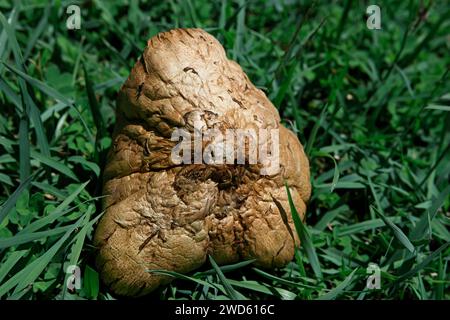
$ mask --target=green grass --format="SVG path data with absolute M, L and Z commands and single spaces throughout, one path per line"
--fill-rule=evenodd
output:
M 358 1 L 343 1 L 338 4 L 327 1 L 211 1 L 198 0 L 176 1 L 55 1 L 50 5 L 43 1 L 0 1 L 0 297 L 12 299 L 115 299 L 99 281 L 94 262 L 93 231 L 101 213 L 101 173 L 113 126 L 116 93 L 151 36 L 174 27 L 201 27 L 216 36 L 226 48 L 229 57 L 238 61 L 255 84 L 266 92 L 279 110 L 284 123 L 298 134 L 310 158 L 313 193 L 308 206 L 306 224 L 295 220 L 296 230 L 303 241 L 292 262 L 279 270 L 262 270 L 247 262 L 218 267 L 212 259 L 201 269 L 186 275 L 170 274 L 178 279 L 146 298 L 180 299 L 449 299 L 450 213 L 450 82 L 448 73 L 450 65 L 450 6 L 441 1 L 377 2 L 382 12 L 382 30 L 367 30 L 366 25 L 366 5 Z M 65 288 L 67 265 L 80 265 L 84 286 L 74 295 Z M 78 3 L 82 11 L 81 31 L 66 30 L 66 6 Z M 381 290 L 366 290 L 367 268 L 370 262 L 381 267 Z

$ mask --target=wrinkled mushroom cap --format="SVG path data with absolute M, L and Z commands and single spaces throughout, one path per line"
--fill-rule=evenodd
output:
M 278 112 L 263 92 L 253 85 L 237 63 L 227 59 L 223 46 L 212 36 L 201 29 L 176 29 L 156 35 L 149 40 L 142 56 L 133 68 L 129 77 L 119 92 L 117 104 L 117 120 L 113 135 L 113 142 L 104 171 L 104 214 L 96 230 L 94 241 L 98 249 L 97 266 L 106 285 L 119 295 L 137 296 L 145 294 L 170 281 L 170 277 L 149 273 L 151 269 L 168 270 L 185 273 L 200 267 L 210 254 L 220 265 L 255 258 L 255 264 L 266 268 L 281 267 L 293 259 L 294 245 L 300 245 L 291 218 L 284 182 L 288 184 L 296 208 L 303 220 L 310 193 L 309 164 L 302 147 L 295 134 L 281 125 Z M 171 152 L 177 141 L 171 141 L 171 134 L 176 127 L 193 132 L 192 123 L 196 119 L 202 121 L 206 128 L 229 129 L 279 129 L 280 171 L 270 176 L 261 174 L 261 165 L 239 165 L 175 164 L 171 159 Z M 277 206 L 277 201 L 288 212 L 286 224 Z

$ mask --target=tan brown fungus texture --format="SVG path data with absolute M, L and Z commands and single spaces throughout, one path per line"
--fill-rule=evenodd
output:
M 148 41 L 146 49 L 119 92 L 117 104 L 117 119 L 104 173 L 104 214 L 96 230 L 94 241 L 98 251 L 96 263 L 105 284 L 117 295 L 141 296 L 170 281 L 171 277 L 149 273 L 150 269 L 169 270 L 185 274 L 203 265 L 210 254 L 218 264 L 227 264 L 255 258 L 255 264 L 264 268 L 281 267 L 293 259 L 294 245 L 300 245 L 291 217 L 284 181 L 289 187 L 295 205 L 303 220 L 310 193 L 309 164 L 302 146 L 295 134 L 281 125 L 278 112 L 263 92 L 254 86 L 238 64 L 228 59 L 222 46 L 213 36 L 200 29 L 175 29 L 155 36 Z M 279 129 L 280 172 L 270 176 L 261 174 L 261 165 L 237 164 L 210 165 L 206 164 L 173 164 L 170 153 L 178 141 L 171 141 L 171 134 L 176 127 L 192 132 L 194 119 L 202 121 L 207 128 L 216 128 L 222 131 L 230 128 L 251 129 Z M 283 206 L 288 215 L 281 214 L 276 204 Z

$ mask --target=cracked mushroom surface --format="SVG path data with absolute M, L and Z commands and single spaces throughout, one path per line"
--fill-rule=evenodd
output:
M 283 216 L 276 205 L 282 205 L 286 212 L 290 211 L 284 182 L 288 185 L 296 207 L 303 220 L 310 193 L 309 164 L 302 146 L 295 134 L 281 125 L 278 112 L 263 92 L 254 86 L 238 64 L 228 59 L 222 46 L 213 36 L 200 29 L 175 29 L 155 36 L 148 41 L 147 46 L 118 95 L 113 144 L 109 152 L 103 176 L 104 212 L 95 233 L 94 242 L 98 250 L 96 263 L 104 282 L 116 295 L 141 296 L 171 281 L 170 277 L 147 272 L 152 269 L 167 270 L 185 273 L 200 267 L 210 254 L 220 265 L 255 258 L 255 264 L 265 268 L 281 267 L 293 259 L 295 245 L 300 245 L 291 216 Z M 223 130 L 230 129 L 279 129 L 279 173 L 263 176 L 260 165 L 240 164 L 175 164 L 171 158 L 171 151 L 178 142 L 170 140 L 173 130 L 180 127 L 192 133 L 194 120 L 201 121 L 205 128 Z

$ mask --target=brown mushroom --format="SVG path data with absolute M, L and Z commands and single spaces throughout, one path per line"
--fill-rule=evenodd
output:
M 294 246 L 300 243 L 295 232 L 291 233 L 288 226 L 295 231 L 292 219 L 288 213 L 288 225 L 276 205 L 281 205 L 290 213 L 284 182 L 288 185 L 297 209 L 303 219 L 310 193 L 309 164 L 302 147 L 295 134 L 281 125 L 278 112 L 262 91 L 253 85 L 237 63 L 228 59 L 221 44 L 211 35 L 200 29 L 176 29 L 156 35 L 150 39 L 142 56 L 133 68 L 129 77 L 120 90 L 117 103 L 117 120 L 113 135 L 113 142 L 104 171 L 104 214 L 96 230 L 94 242 L 98 249 L 97 266 L 106 285 L 119 295 L 136 296 L 143 295 L 170 281 L 169 277 L 148 272 L 149 269 L 160 269 L 186 273 L 201 266 L 209 254 L 220 264 L 229 264 L 240 260 L 255 259 L 255 265 L 267 268 L 283 266 L 293 258 Z M 205 164 L 180 164 L 173 161 L 171 154 L 177 142 L 171 139 L 174 128 L 182 128 L 193 133 L 192 122 L 196 119 L 202 122 L 205 129 L 217 129 L 223 132 L 228 129 L 279 129 L 279 172 L 270 175 L 262 174 L 262 164 Z M 250 146 L 245 144 L 246 153 Z

